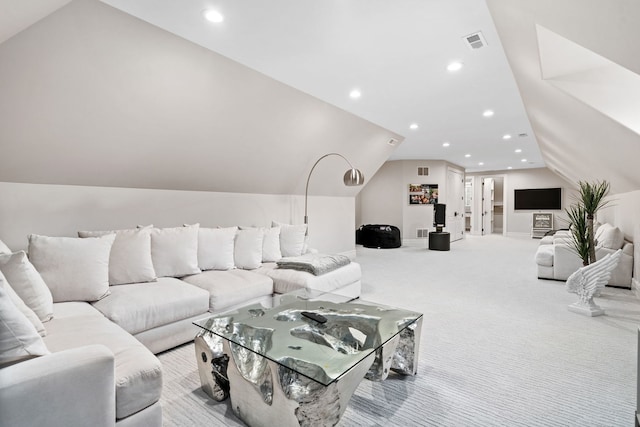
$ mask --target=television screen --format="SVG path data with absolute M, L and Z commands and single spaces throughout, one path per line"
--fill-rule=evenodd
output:
M 561 210 L 562 193 L 560 188 L 545 188 L 541 189 L 518 189 L 514 190 L 514 210 Z

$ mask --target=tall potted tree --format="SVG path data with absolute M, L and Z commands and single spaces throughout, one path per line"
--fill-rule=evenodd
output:
M 582 260 L 585 266 L 596 261 L 595 251 L 594 230 L 594 221 L 597 211 L 607 205 L 609 201 L 605 199 L 609 192 L 610 188 L 610 184 L 606 181 L 598 181 L 591 183 L 583 181 L 578 181 L 579 194 L 576 198 L 576 203 L 565 210 L 569 218 L 572 241 L 572 247 Z

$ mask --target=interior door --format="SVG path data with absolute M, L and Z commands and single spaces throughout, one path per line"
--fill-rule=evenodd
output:
M 483 194 L 482 207 L 482 235 L 488 235 L 493 232 L 494 204 L 493 198 L 494 198 L 494 178 L 484 178 L 482 181 Z
M 447 195 L 446 202 L 446 219 L 447 229 L 450 233 L 450 241 L 461 240 L 464 236 L 465 225 L 464 208 L 464 193 L 465 189 L 464 176 L 462 172 L 458 170 L 448 168 L 447 173 L 447 186 L 446 191 Z

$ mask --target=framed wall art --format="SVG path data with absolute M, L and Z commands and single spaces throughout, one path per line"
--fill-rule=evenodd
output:
M 438 184 L 409 184 L 409 205 L 421 205 L 434 204 L 438 203 Z

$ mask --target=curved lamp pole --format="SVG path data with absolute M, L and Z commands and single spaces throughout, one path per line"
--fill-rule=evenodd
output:
M 342 155 L 338 153 L 328 153 L 319 158 L 314 164 L 310 171 L 306 181 L 305 192 L 304 224 L 308 224 L 307 208 L 308 194 L 309 181 L 313 171 L 319 162 L 323 159 L 330 156 L 338 156 L 342 158 L 347 162 L 350 167 L 350 169 L 345 172 L 343 179 L 344 184 L 347 186 L 358 186 L 364 184 L 364 176 L 361 171 L 353 167 L 353 165 Z

